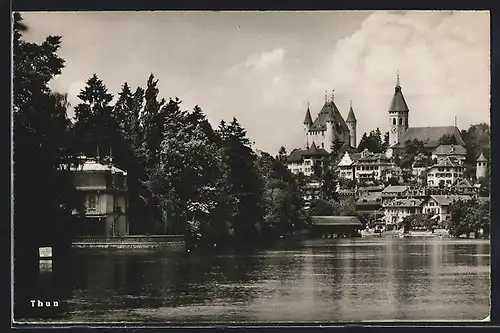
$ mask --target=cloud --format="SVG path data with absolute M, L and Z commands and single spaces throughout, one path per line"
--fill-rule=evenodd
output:
M 276 48 L 272 50 L 264 52 L 257 53 L 253 53 L 248 56 L 244 62 L 236 64 L 228 70 L 227 74 L 233 75 L 243 72 L 241 71 L 251 70 L 262 71 L 271 69 L 275 68 L 279 66 L 283 63 L 285 56 L 286 50 L 282 48 Z

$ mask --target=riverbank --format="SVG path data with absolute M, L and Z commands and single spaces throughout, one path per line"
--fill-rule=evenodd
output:
M 79 237 L 72 242 L 72 248 L 81 248 L 116 249 L 150 249 L 154 248 L 185 247 L 185 240 L 183 235 L 130 235 L 128 236 L 102 237 L 95 236 L 91 237 Z

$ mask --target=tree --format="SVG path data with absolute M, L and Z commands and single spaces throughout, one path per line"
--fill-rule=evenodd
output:
M 72 173 L 70 167 L 77 165 L 76 155 L 69 144 L 69 128 L 70 122 L 66 114 L 69 104 L 65 95 L 54 93 L 49 87 L 49 82 L 62 72 L 64 61 L 57 53 L 61 45 L 61 37 L 49 36 L 40 44 L 25 41 L 22 34 L 28 29 L 19 13 L 14 13 L 13 70 L 13 170 L 15 175 L 13 181 L 14 199 L 14 272 L 16 301 L 14 306 L 14 316 L 19 319 L 35 292 L 32 277 L 38 276 L 38 246 L 52 246 L 54 250 L 54 272 L 58 271 L 60 257 L 69 250 L 71 245 L 73 217 L 71 212 L 76 209 L 83 215 L 83 202 L 73 185 Z
M 485 123 L 481 123 L 479 124 L 475 124 L 470 126 L 468 130 L 461 130 L 462 137 L 465 143 L 465 147 L 467 151 L 467 155 L 466 160 L 467 164 L 471 166 L 475 166 L 476 160 L 482 151 L 486 158 L 491 162 L 491 130 L 489 125 Z
M 384 135 L 384 139 L 382 145 L 382 151 L 386 151 L 390 146 L 389 141 L 389 132 L 386 132 Z
M 335 175 L 330 169 L 326 169 L 323 174 L 322 178 L 321 189 L 321 195 L 324 200 L 333 201 L 338 203 L 339 201 L 339 195 L 337 191 L 337 187 L 338 181 Z
M 286 163 L 288 156 L 286 149 L 283 145 L 282 147 L 280 147 L 278 154 L 278 158 L 282 163 Z
M 438 144 L 441 145 L 455 145 L 457 144 L 455 136 L 450 134 L 445 134 L 439 139 Z

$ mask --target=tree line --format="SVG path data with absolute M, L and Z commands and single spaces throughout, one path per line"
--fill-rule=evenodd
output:
M 182 101 L 177 98 L 164 99 L 159 97 L 158 79 L 151 73 L 143 87 L 131 87 L 125 81 L 114 103 L 114 97 L 96 74 L 92 75 L 78 95 L 80 102 L 74 106 L 75 116 L 73 122 L 67 117 L 67 110 L 70 106 L 65 95 L 52 91 L 48 83 L 61 73 L 65 62 L 58 54 L 62 38 L 50 36 L 40 44 L 25 41 L 22 35 L 27 29 L 18 13 L 14 15 L 14 109 L 15 237 L 23 244 L 36 244 L 35 238 L 47 238 L 57 230 L 58 242 L 70 243 L 70 239 L 61 235 L 70 235 L 74 211 L 84 214 L 83 198 L 73 185 L 71 168 L 79 163 L 79 156 L 93 157 L 104 163 L 112 156 L 114 165 L 127 171 L 130 231 L 135 234 L 185 233 L 190 237 L 207 244 L 230 242 L 241 244 L 290 232 L 305 225 L 302 197 L 296 178 L 290 173 L 282 159 L 254 150 L 244 128 L 236 118 L 220 122 L 217 128 L 213 128 L 199 105 L 188 111 L 182 108 Z

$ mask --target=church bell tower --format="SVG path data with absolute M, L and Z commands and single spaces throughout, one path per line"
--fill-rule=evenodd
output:
M 401 90 L 399 79 L 399 71 L 397 77 L 397 81 L 394 94 L 389 111 L 389 145 L 392 146 L 400 143 L 403 136 L 405 132 L 408 128 L 408 122 L 409 110 Z

